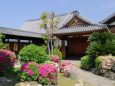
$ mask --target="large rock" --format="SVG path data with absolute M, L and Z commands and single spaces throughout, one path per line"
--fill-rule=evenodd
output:
M 109 78 L 113 80 L 115 80 L 115 73 L 111 72 L 110 73 Z
M 103 74 L 104 77 L 109 78 L 110 74 L 108 73 Z
M 96 68 L 92 68 L 91 71 L 91 72 L 96 74 Z
M 30 81 L 32 82 L 20 82 L 15 85 L 16 86 L 41 86 L 43 85 L 39 84 L 35 81 Z
M 113 80 L 115 80 L 115 73 L 113 72 L 108 72 L 104 74 L 103 75 L 103 76 L 109 78 Z
M 0 77 L 0 86 L 13 86 L 13 82 L 12 79 L 9 79 L 5 77 Z
M 91 71 L 93 73 L 99 75 L 99 71 L 97 70 L 95 69 L 97 68 L 92 68 Z

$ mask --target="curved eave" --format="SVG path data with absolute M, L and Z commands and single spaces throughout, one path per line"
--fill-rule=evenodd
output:
M 15 29 L 8 28 L 4 27 L 0 27 L 0 33 L 7 35 L 19 36 L 26 37 L 38 38 L 42 38 L 42 34 L 33 32 L 26 31 Z
M 86 34 L 94 32 L 102 31 L 107 29 L 107 26 L 102 26 L 104 27 L 100 26 L 89 26 L 85 27 L 87 26 L 83 27 L 84 26 L 80 27 L 73 27 L 65 28 L 61 29 L 54 33 L 54 35 L 70 35 L 74 34 L 72 35 L 77 34 Z

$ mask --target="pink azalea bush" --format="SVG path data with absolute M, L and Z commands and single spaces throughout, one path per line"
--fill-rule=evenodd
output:
M 65 70 L 71 68 L 69 67 L 73 68 L 73 64 L 70 62 L 61 62 L 59 65 L 60 72 L 62 72 L 67 71 Z
M 45 64 L 49 64 L 55 66 L 57 69 L 59 73 L 59 64 L 52 61 L 46 61 Z
M 72 76 L 71 75 L 71 73 L 73 69 L 73 65 L 72 64 L 70 65 L 64 66 L 64 67 L 63 71 L 65 76 L 68 77 Z
M 39 64 L 38 64 L 35 62 L 27 62 L 29 63 L 24 63 L 21 67 L 20 71 L 19 76 L 20 81 L 34 81 L 38 79 L 37 75 L 38 73 L 39 68 Z
M 0 50 L 0 72 L 8 71 L 12 71 L 13 69 L 13 67 L 17 61 L 15 53 L 11 51 L 4 50 Z
M 37 74 L 38 78 L 38 81 L 39 83 L 47 85 L 48 84 L 56 85 L 57 84 L 58 76 L 58 71 L 55 66 L 48 64 L 46 64 L 39 67 L 39 73 Z
M 50 57 L 49 60 L 55 62 L 55 63 L 59 63 L 59 57 L 57 56 L 52 56 L 54 57 Z
M 102 66 L 103 70 L 103 72 L 109 71 L 111 71 L 115 72 L 115 57 L 109 56 L 105 57 L 101 57 L 103 58 Z
M 95 66 L 96 64 L 96 69 L 102 74 L 106 73 L 107 72 L 115 72 L 115 57 L 113 56 L 99 56 L 96 60 Z
M 40 66 L 38 66 L 40 65 L 34 62 L 27 62 L 29 63 L 24 63 L 21 67 L 20 71 L 19 76 L 20 81 L 37 81 L 41 84 L 48 85 L 46 84 L 56 85 L 57 84 L 58 76 L 58 71 L 56 67 L 57 66 L 49 65 L 51 64 L 47 64 Z

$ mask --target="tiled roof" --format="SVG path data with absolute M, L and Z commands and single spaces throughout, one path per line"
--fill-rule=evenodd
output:
M 114 17 L 115 19 L 115 12 L 113 13 L 109 16 L 103 20 L 98 23 L 107 24 L 105 23 Z
M 8 28 L 2 27 L 0 27 L 0 33 L 4 34 L 13 35 L 19 36 L 30 37 L 38 38 L 42 38 L 41 34 L 39 33 L 32 32 L 20 30 Z
M 75 17 L 76 17 L 85 22 L 92 25 L 96 25 L 100 24 L 92 21 L 80 14 L 80 12 L 76 11 L 72 11 L 74 12 L 69 13 L 61 24 L 59 28 L 62 28 L 63 27 L 68 23 Z
M 32 32 L 45 33 L 47 32 L 43 29 L 41 29 L 40 30 L 39 25 L 42 21 L 41 19 L 35 19 L 31 20 L 27 20 L 24 25 L 19 29 Z M 54 20 L 58 18 L 59 18 L 59 24 L 63 21 L 68 14 L 62 14 L 64 15 L 55 16 Z M 57 24 L 57 26 L 58 26 L 58 25 Z
M 102 30 L 107 28 L 107 26 L 97 25 L 80 25 L 78 26 L 73 26 L 67 27 L 60 29 L 54 33 L 57 34 L 61 34 L 68 33 L 72 33 L 77 32 L 75 33 L 80 32 L 86 32 L 91 31 Z
M 59 18 L 59 24 L 57 25 L 58 29 L 59 29 L 65 26 L 72 18 L 76 16 L 77 17 L 87 23 L 93 25 L 98 25 L 99 23 L 94 22 L 81 15 L 78 11 L 74 11 L 72 12 L 60 15 L 54 17 L 54 20 L 58 18 Z M 24 25 L 19 29 L 32 32 L 45 33 L 47 32 L 43 29 L 41 29 L 39 28 L 39 24 L 40 24 L 42 20 L 40 19 L 35 19 L 31 20 L 27 20 Z

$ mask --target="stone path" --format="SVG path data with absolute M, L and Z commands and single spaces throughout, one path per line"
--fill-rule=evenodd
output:
M 80 62 L 81 61 L 77 61 L 73 60 L 74 61 L 70 60 L 66 60 L 66 61 L 70 61 L 71 62 L 75 65 L 76 65 L 74 68 L 76 71 L 77 78 L 81 79 L 80 80 L 81 85 L 77 85 L 76 83 L 76 86 L 115 86 L 115 80 L 110 80 L 112 79 L 105 78 L 101 76 L 96 75 L 90 72 L 82 70 L 79 68 Z M 90 84 L 91 85 L 85 85 L 82 83 L 86 82 Z M 64 61 L 65 61 L 65 60 L 64 59 Z

